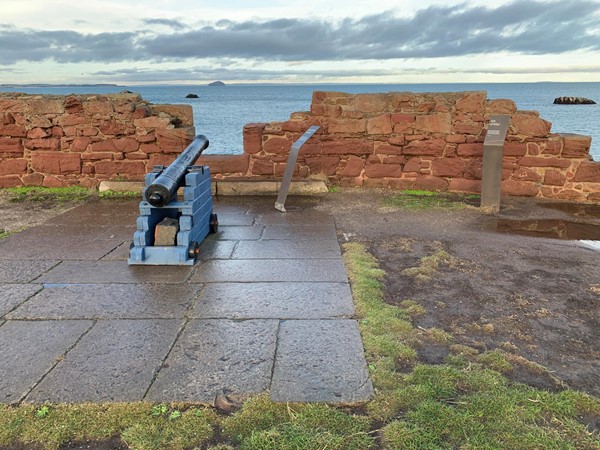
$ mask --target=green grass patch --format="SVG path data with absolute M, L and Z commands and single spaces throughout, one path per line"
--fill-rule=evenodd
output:
M 349 414 L 331 406 L 320 404 L 281 404 L 271 402 L 266 395 L 260 395 L 247 401 L 241 410 L 222 422 L 223 434 L 233 440 L 243 449 L 340 449 L 369 449 L 375 447 L 375 441 L 370 432 L 371 421 L 368 417 Z
M 0 229 L 0 240 L 1 240 L 10 236 L 15 233 L 4 229 Z
M 445 193 L 420 190 L 406 190 L 399 193 L 385 197 L 382 201 L 382 206 L 390 208 L 395 208 L 419 210 L 426 209 L 441 208 L 460 209 L 465 208 L 470 205 L 475 206 L 479 197 L 478 195 L 466 195 L 454 193 Z
M 141 198 L 142 195 L 141 192 L 131 191 L 114 191 L 108 190 L 97 193 L 100 198 L 111 199 L 130 199 Z
M 40 187 L 17 187 L 4 189 L 10 202 L 18 203 L 27 202 L 63 203 L 84 201 L 95 195 L 95 191 L 76 186 L 69 187 L 54 188 Z

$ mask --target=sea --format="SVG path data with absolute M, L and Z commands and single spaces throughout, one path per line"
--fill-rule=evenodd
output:
M 67 86 L 39 85 L 6 87 L 0 85 L 0 92 L 23 92 L 33 94 L 89 94 L 114 93 L 126 90 L 138 93 L 148 102 L 166 104 L 189 104 L 193 108 L 196 133 L 206 135 L 211 144 L 204 154 L 239 154 L 243 152 L 242 133 L 244 124 L 259 122 L 286 121 L 292 112 L 309 111 L 313 92 L 318 90 L 354 93 L 426 92 L 488 91 L 488 99 L 513 99 L 519 109 L 539 111 L 542 118 L 552 122 L 552 131 L 559 133 L 574 133 L 592 136 L 591 154 L 595 160 L 600 161 L 600 82 L 574 83 L 539 82 L 534 83 L 420 84 L 290 84 L 268 85 L 245 84 L 217 86 L 199 85 L 162 85 L 128 86 L 106 85 Z M 561 96 L 586 97 L 596 101 L 597 105 L 553 105 L 554 98 Z M 186 99 L 187 94 L 196 94 L 198 98 Z

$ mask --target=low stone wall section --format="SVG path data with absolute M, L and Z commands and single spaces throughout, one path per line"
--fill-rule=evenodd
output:
M 341 185 L 378 186 L 405 189 L 421 189 L 479 193 L 481 186 L 483 144 L 490 115 L 507 114 L 511 116 L 511 124 L 504 149 L 502 192 L 508 194 L 596 202 L 600 202 L 600 164 L 592 161 L 589 152 L 592 137 L 572 134 L 551 134 L 551 124 L 534 111 L 519 111 L 511 99 L 488 100 L 486 92 L 440 93 L 349 94 L 336 92 L 314 92 L 310 112 L 292 114 L 289 121 L 247 125 L 244 130 L 245 152 L 249 157 L 248 176 L 280 176 L 283 172 L 288 152 L 293 142 L 311 125 L 319 125 L 322 130 L 301 149 L 295 173 L 298 178 L 324 176 L 330 181 Z
M 81 185 L 87 187 L 96 187 L 102 180 L 140 180 L 153 165 L 172 161 L 193 139 L 194 132 L 192 108 L 188 105 L 152 105 L 135 94 L 123 93 L 105 95 L 37 96 L 22 94 L 0 94 L 0 187 L 29 186 L 59 187 L 69 185 Z
M 203 155 L 197 163 L 209 165 L 214 178 L 275 179 L 283 175 L 291 145 L 313 124 L 322 128 L 300 151 L 294 174 L 297 179 L 321 179 L 342 185 L 391 187 L 401 189 L 422 189 L 479 193 L 481 184 L 483 144 L 490 115 L 510 114 L 511 123 L 504 150 L 502 191 L 506 194 L 532 196 L 579 201 L 600 202 L 600 163 L 593 162 L 589 154 L 592 139 L 588 136 L 551 133 L 551 124 L 534 111 L 519 111 L 511 99 L 488 100 L 486 92 L 353 94 L 316 91 L 309 112 L 294 112 L 287 121 L 249 124 L 243 128 L 244 153 L 240 155 Z M 0 94 L 0 187 L 27 185 L 60 186 L 78 184 L 94 188 L 103 180 L 140 180 L 154 165 L 169 164 L 194 138 L 192 111 L 190 105 L 152 105 L 133 93 L 107 95 L 35 96 L 23 94 Z

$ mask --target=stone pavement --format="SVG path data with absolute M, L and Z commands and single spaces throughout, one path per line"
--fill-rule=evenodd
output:
M 126 260 L 137 215 L 137 201 L 104 200 L 88 203 L 0 242 L 0 403 L 33 402 L 173 401 L 213 403 L 218 395 L 248 395 L 268 391 L 274 401 L 315 401 L 347 404 L 369 400 L 373 392 L 366 365 L 346 273 L 343 265 L 332 216 L 302 209 L 283 214 L 274 210 L 272 199 L 225 199 L 214 204 L 220 223 L 219 233 L 210 236 L 201 246 L 201 261 L 193 267 L 153 266 L 128 266 Z

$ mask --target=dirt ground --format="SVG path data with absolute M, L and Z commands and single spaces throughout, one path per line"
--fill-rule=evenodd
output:
M 394 304 L 410 299 L 424 306 L 427 313 L 416 319 L 416 325 L 423 328 L 437 327 L 450 333 L 454 339 L 448 342 L 424 344 L 419 353 L 423 361 L 440 364 L 448 354 L 451 345 L 463 344 L 481 351 L 499 349 L 507 353 L 513 368 L 507 375 L 518 381 L 539 387 L 553 389 L 570 387 L 600 396 L 600 251 L 585 246 L 576 239 L 594 239 L 600 229 L 599 208 L 543 202 L 538 200 L 517 198 L 504 199 L 500 214 L 488 216 L 472 206 L 461 209 L 390 209 L 381 206 L 384 193 L 353 190 L 332 194 L 316 208 L 333 212 L 341 240 L 356 240 L 366 243 L 388 275 L 385 283 L 388 302 Z M 437 270 L 426 265 L 433 260 L 439 263 Z M 546 236 L 568 238 L 572 240 L 551 238 Z
M 550 203 L 532 199 L 504 198 L 501 213 L 487 216 L 474 207 L 459 209 L 440 208 L 412 209 L 382 207 L 382 199 L 391 192 L 350 189 L 316 198 L 303 199 L 290 197 L 286 205 L 292 214 L 307 209 L 316 209 L 334 214 L 340 240 L 365 242 L 387 273 L 386 286 L 387 301 L 393 304 L 409 299 L 425 307 L 426 313 L 416 319 L 416 325 L 424 329 L 436 327 L 451 333 L 453 339 L 447 342 L 425 343 L 419 351 L 422 360 L 432 363 L 442 362 L 454 344 L 467 345 L 479 351 L 500 349 L 507 353 L 514 369 L 507 374 L 515 380 L 543 388 L 558 389 L 569 386 L 600 397 L 600 251 L 583 245 L 577 239 L 600 239 L 600 208 Z M 0 229 L 13 231 L 38 224 L 74 205 L 43 205 L 32 203 L 11 203 L 0 193 Z M 435 259 L 439 267 L 425 270 L 427 259 Z

